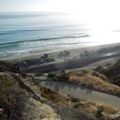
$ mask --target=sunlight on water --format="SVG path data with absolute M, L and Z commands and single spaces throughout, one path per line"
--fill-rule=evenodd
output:
M 29 14 L 31 13 L 18 14 L 20 13 L 12 14 L 11 13 L 4 15 L 5 14 L 0 15 L 0 57 L 4 57 L 9 56 L 28 54 L 32 52 L 39 51 L 53 51 L 57 49 L 58 50 L 69 49 L 86 46 L 106 44 L 118 43 L 120 42 L 120 38 L 118 20 L 115 22 L 111 20 L 110 21 L 92 18 L 92 16 L 87 18 L 87 17 L 83 15 L 81 16 L 76 14 L 56 13 L 35 13 Z
M 69 19 L 73 22 L 70 22 L 76 24 L 80 25 L 80 24 L 84 25 L 85 28 L 85 25 L 87 30 L 88 28 L 88 31 L 87 31 L 90 36 L 89 38 L 84 39 L 85 41 L 89 43 L 93 43 L 97 45 L 106 44 L 119 43 L 120 41 L 120 30 L 119 32 L 120 28 L 119 22 L 118 20 L 114 21 L 111 21 L 114 19 L 110 20 L 104 20 L 104 21 L 99 18 L 98 19 L 92 18 L 94 16 L 90 16 L 92 17 L 88 19 L 87 18 L 82 16 L 82 17 L 79 15 L 74 14 L 70 16 L 71 18 Z

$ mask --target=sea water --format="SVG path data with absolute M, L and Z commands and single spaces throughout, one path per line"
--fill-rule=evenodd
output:
M 32 53 L 47 51 L 51 52 L 57 50 L 74 48 L 96 43 L 102 43 L 99 39 L 103 39 L 102 35 L 97 36 L 91 34 L 91 29 L 88 24 L 83 21 L 82 22 L 78 19 L 72 19 L 75 17 L 67 14 L 57 13 L 32 13 L 28 12 L 30 13 L 0 13 L 0 58 L 19 57 L 23 55 L 29 55 Z M 108 35 L 106 38 L 104 34 L 104 40 L 105 39 L 108 39 Z M 119 42 L 119 41 L 120 40 L 116 41 Z

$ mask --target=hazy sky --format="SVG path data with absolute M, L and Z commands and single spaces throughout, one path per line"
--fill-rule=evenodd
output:
M 98 11 L 98 13 L 105 12 L 120 11 L 119 3 L 120 0 L 0 0 L 0 11 L 51 11 L 70 12 L 90 12 L 88 13 Z
M 107 29 L 110 30 L 115 30 L 120 28 L 120 0 L 0 0 L 0 12 L 7 11 L 45 11 L 61 12 L 72 13 L 74 14 L 75 21 L 83 21 L 87 23 L 91 23 L 88 25 L 90 25 L 96 29 L 100 30 L 103 29 L 103 31 Z M 76 19 L 75 17 L 76 15 Z M 104 26 L 104 30 L 103 28 Z
M 43 5 L 42 4 L 47 2 L 49 0 L 0 0 L 0 11 L 36 11 L 41 9 L 39 8 Z

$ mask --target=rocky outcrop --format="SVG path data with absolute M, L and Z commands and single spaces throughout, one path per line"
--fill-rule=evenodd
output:
M 114 64 L 114 65 L 107 69 L 105 69 L 107 70 L 102 73 L 107 76 L 109 78 L 110 82 L 119 86 L 120 86 L 120 60 L 118 61 Z
M 51 90 L 40 85 L 38 81 L 30 80 L 28 76 L 20 76 L 18 68 L 18 64 L 9 62 L 6 62 L 0 61 L 0 71 L 2 71 L 0 74 L 0 120 L 98 120 L 93 113 L 90 113 L 80 106 L 79 108 L 75 108 L 74 105 L 76 104 L 73 98 L 67 97 L 60 94 Z M 80 80 L 84 81 L 84 78 L 87 82 L 85 83 L 88 84 L 88 82 L 93 82 L 97 84 L 98 84 L 98 82 L 102 84 L 107 81 L 107 79 L 104 75 L 96 73 L 90 74 L 92 75 L 87 74 L 80 76 L 71 74 L 70 76 L 70 80 L 76 80 L 80 82 Z M 62 76 L 66 77 L 66 73 L 62 72 Z M 57 76 L 57 78 L 62 78 L 59 76 Z M 93 81 L 88 81 L 91 80 Z
M 15 62 L 5 61 L 0 61 L 0 72 L 4 72 L 4 71 L 8 72 L 12 72 L 17 73 L 19 72 L 19 64 Z
M 94 116 L 93 115 L 88 113 L 81 109 L 78 109 L 72 108 L 72 100 L 68 97 L 63 96 L 44 87 L 40 86 L 40 85 L 29 80 L 28 80 L 27 76 L 26 78 L 21 77 L 19 74 L 5 72 L 3 73 L 4 72 L 0 73 L 0 119 L 3 120 L 96 120 Z
M 59 115 L 55 112 L 53 108 L 39 100 L 35 99 L 34 96 L 35 96 L 31 89 L 28 89 L 25 85 L 21 84 L 23 82 L 21 82 L 12 75 L 13 74 L 7 73 L 0 73 L 0 107 L 3 111 L 0 114 L 1 120 L 46 120 L 60 120 L 60 119 Z
M 105 74 L 109 77 L 115 76 L 119 74 L 120 74 L 120 60 L 118 61 L 109 68 L 106 70 L 104 74 Z

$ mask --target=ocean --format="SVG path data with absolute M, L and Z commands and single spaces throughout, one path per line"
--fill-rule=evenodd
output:
M 113 38 L 118 39 L 115 41 L 114 39 L 114 42 L 119 42 L 119 31 L 113 32 L 115 31 L 113 31 L 109 34 L 113 36 L 111 38 L 108 33 L 101 33 L 97 35 L 92 33 L 92 28 L 90 28 L 91 26 L 83 21 L 76 20 L 73 15 L 68 14 L 56 13 L 0 13 L 0 57 L 1 59 L 5 58 L 14 57 L 26 56 L 35 53 L 50 52 L 58 50 L 75 48 L 87 45 L 94 45 L 105 44 L 104 40 L 107 39 L 112 39 L 109 41 L 105 43 L 111 43 L 111 42 Z M 114 37 L 117 36 L 117 38 Z

